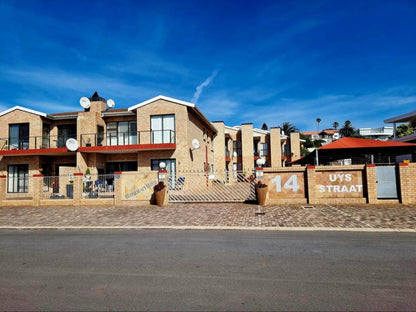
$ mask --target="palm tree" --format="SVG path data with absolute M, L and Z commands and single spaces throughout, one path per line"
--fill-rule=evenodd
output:
M 335 121 L 333 124 L 333 127 L 336 131 L 339 125 L 339 123 Z
M 351 121 L 347 120 L 339 131 L 342 137 L 350 137 L 354 135 L 355 134 L 355 130 L 353 126 L 352 128 L 352 124 Z
M 316 121 L 318 125 L 318 132 L 319 130 L 319 123 L 321 122 L 321 118 L 317 118 Z
M 300 130 L 297 127 L 289 122 L 284 122 L 282 125 L 282 132 L 286 135 L 288 135 L 293 132 L 297 132 Z

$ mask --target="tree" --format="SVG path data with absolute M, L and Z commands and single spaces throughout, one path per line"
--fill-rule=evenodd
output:
M 268 127 L 266 123 L 263 123 L 262 128 L 260 129 L 264 130 L 268 130 Z
M 317 129 L 318 129 L 319 132 L 319 125 L 321 121 L 321 118 L 317 118 L 316 121 L 318 125 Z
M 339 125 L 339 123 L 335 121 L 333 124 L 333 127 L 336 131 Z
M 352 124 L 351 121 L 347 120 L 339 131 L 342 137 L 351 137 L 355 134 L 355 130 L 353 126 L 352 128 Z
M 282 125 L 282 132 L 286 135 L 288 135 L 293 132 L 298 132 L 299 130 L 296 126 L 288 122 L 284 122 Z
M 413 133 L 414 131 L 410 124 L 408 123 L 404 124 L 402 124 L 397 127 L 396 130 L 396 135 L 397 137 L 401 137 L 409 135 Z

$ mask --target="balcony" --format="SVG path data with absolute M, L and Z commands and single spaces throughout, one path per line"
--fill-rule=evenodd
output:
M 167 149 L 176 149 L 176 144 L 175 131 L 172 130 L 144 131 L 120 133 L 80 134 L 79 151 L 85 152 L 104 151 L 121 151 Z M 0 155 L 18 155 L 22 154 L 26 155 L 35 154 L 55 154 L 68 153 L 66 146 L 66 141 L 70 138 L 76 139 L 76 136 L 51 136 L 46 137 L 36 136 L 13 138 L 0 138 Z
M 103 153 L 132 152 L 147 150 L 169 150 L 176 149 L 176 144 L 175 131 L 171 130 L 153 130 L 151 131 L 125 132 L 117 132 L 82 134 L 79 142 L 80 146 L 79 150 L 82 152 L 99 152 Z
M 64 137 L 51 135 L 46 137 L 39 136 L 0 138 L 0 155 L 18 155 L 23 154 L 27 155 L 34 154 L 50 154 L 63 153 L 68 151 L 65 145 L 66 141 L 72 136 Z
M 111 132 L 99 134 L 95 133 L 85 134 L 81 134 L 81 138 L 80 147 L 105 146 L 122 146 L 127 145 L 150 144 L 176 144 L 175 135 L 175 131 L 171 130 L 153 130 L 151 131 L 125 132 Z

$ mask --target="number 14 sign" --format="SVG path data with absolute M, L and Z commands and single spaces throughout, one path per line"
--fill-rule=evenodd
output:
M 289 197 L 304 197 L 304 177 L 303 173 L 299 173 L 295 174 L 291 173 L 283 173 L 276 175 L 272 175 L 269 184 L 270 184 L 269 191 L 269 196 L 275 196 L 280 198 Z

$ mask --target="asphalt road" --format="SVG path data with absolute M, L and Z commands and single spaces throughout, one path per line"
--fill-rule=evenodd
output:
M 0 231 L 0 310 L 168 310 L 257 310 L 378 310 L 416 310 L 416 235 L 406 233 L 295 232 L 223 231 L 125 230 L 68 231 Z

